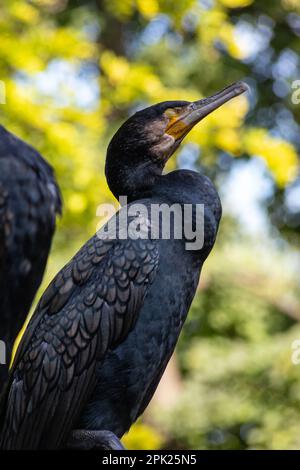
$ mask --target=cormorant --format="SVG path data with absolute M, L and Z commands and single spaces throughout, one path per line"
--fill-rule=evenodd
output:
M 172 236 L 168 239 L 150 238 L 93 236 L 52 281 L 42 297 L 19 345 L 2 402 L 2 415 L 0 420 L 2 449 L 47 449 L 63 447 L 88 449 L 93 448 L 123 448 L 119 440 L 148 405 L 174 349 L 197 287 L 201 268 L 214 244 L 221 215 L 221 205 L 217 192 L 209 179 L 193 171 L 179 170 L 162 176 L 164 165 L 193 126 L 212 111 L 247 89 L 243 82 L 237 82 L 209 98 L 195 102 L 171 101 L 157 104 L 136 113 L 125 122 L 113 137 L 107 150 L 106 175 L 109 186 L 115 196 L 128 195 L 129 204 L 121 208 L 115 219 L 120 223 L 122 211 L 129 210 L 137 202 L 148 208 L 158 203 L 170 207 L 175 203 L 181 207 L 190 203 L 193 209 L 191 219 L 194 227 L 196 204 L 204 204 L 204 245 L 196 250 L 186 249 L 186 239 Z
M 25 320 L 36 292 L 42 279 L 55 227 L 56 214 L 61 212 L 61 202 L 60 193 L 56 183 L 52 169 L 37 151 L 7 131 L 4 127 L 0 126 L 0 339 L 5 346 L 5 357 L 1 357 L 0 372 L 0 391 L 6 379 L 13 345 L 15 339 Z

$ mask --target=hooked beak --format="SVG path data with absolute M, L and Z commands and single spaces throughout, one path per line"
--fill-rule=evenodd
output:
M 169 135 L 173 137 L 175 141 L 182 140 L 193 127 L 206 116 L 233 98 L 240 95 L 249 89 L 247 84 L 241 81 L 232 84 L 212 96 L 194 102 L 190 104 L 181 111 L 175 119 L 171 120 L 165 132 Z

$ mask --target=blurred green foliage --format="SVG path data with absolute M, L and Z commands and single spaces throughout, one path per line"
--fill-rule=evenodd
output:
M 159 413 L 158 420 L 168 436 L 168 446 L 179 448 L 241 449 L 248 448 L 276 449 L 285 448 L 299 448 L 300 442 L 298 421 L 300 393 L 299 367 L 292 363 L 292 342 L 299 338 L 300 330 L 298 323 L 300 308 L 299 283 L 296 273 L 291 270 L 283 271 L 283 267 L 290 265 L 285 254 L 279 254 L 271 249 L 267 253 L 252 243 L 233 248 L 231 244 L 222 248 L 208 264 L 201 289 L 195 299 L 179 345 L 179 357 L 185 383 L 184 392 L 171 412 Z M 227 257 L 229 249 L 232 257 Z
M 226 178 L 241 161 L 262 159 L 272 191 L 260 201 L 268 213 L 269 235 L 252 240 L 226 210 L 216 247 L 204 270 L 201 287 L 194 301 L 178 350 L 178 359 L 185 389 L 172 410 L 154 412 L 148 424 L 138 423 L 125 439 L 128 446 L 134 448 L 184 447 L 189 448 L 299 448 L 299 368 L 291 362 L 291 344 L 300 334 L 297 324 L 300 314 L 299 270 L 295 267 L 299 254 L 300 212 L 287 205 L 287 194 L 299 185 L 299 127 L 300 107 L 291 102 L 292 82 L 300 77 L 299 53 L 300 49 L 300 2 L 296 0 L 265 1 L 241 0 L 47 0 L 2 0 L 0 7 L 0 80 L 6 84 L 6 104 L 0 106 L 1 123 L 36 147 L 54 166 L 64 199 L 64 214 L 58 225 L 44 286 L 90 235 L 95 232 L 97 223 L 96 208 L 99 203 L 112 200 L 103 175 L 106 145 L 121 122 L 137 109 L 148 104 L 169 99 L 193 100 L 211 94 L 233 81 L 246 77 L 251 87 L 251 98 L 240 97 L 214 113 L 193 130 L 186 140 L 182 150 L 197 149 L 193 166 L 211 176 L 222 192 Z M 169 170 L 181 165 L 180 155 L 170 161 Z

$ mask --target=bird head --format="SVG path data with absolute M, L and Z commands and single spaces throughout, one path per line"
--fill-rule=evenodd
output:
M 137 112 L 122 125 L 113 137 L 108 147 L 106 165 L 106 176 L 112 192 L 116 195 L 116 183 L 119 189 L 122 184 L 116 173 L 119 171 L 125 183 L 124 188 L 130 191 L 132 185 L 145 187 L 151 185 L 155 175 L 161 174 L 163 168 L 167 161 L 179 146 L 184 138 L 196 124 L 217 108 L 233 98 L 245 92 L 249 87 L 243 82 L 236 82 L 211 96 L 194 102 L 182 101 L 168 101 L 159 103 Z

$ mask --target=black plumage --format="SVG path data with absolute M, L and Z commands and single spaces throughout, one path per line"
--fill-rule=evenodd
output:
M 153 204 L 164 204 L 170 208 L 175 202 L 182 208 L 184 204 L 192 204 L 190 223 L 195 226 L 195 204 L 204 204 L 204 243 L 198 250 L 186 250 L 186 238 L 178 239 L 171 235 L 170 239 L 128 239 L 100 237 L 96 235 L 90 239 L 54 279 L 42 297 L 21 341 L 3 398 L 1 411 L 1 449 L 16 449 L 58 448 L 71 442 L 87 448 L 92 448 L 104 429 L 121 437 L 147 406 L 156 388 L 173 351 L 196 290 L 202 265 L 214 244 L 221 215 L 221 204 L 217 193 L 209 179 L 193 171 L 181 170 L 162 175 L 164 165 L 193 125 L 214 109 L 245 90 L 244 84 L 235 84 L 211 98 L 194 103 L 180 102 L 164 102 L 137 113 L 122 126 L 112 140 L 107 152 L 106 173 L 108 182 L 115 196 L 128 195 L 129 206 L 122 207 L 116 216 L 117 224 L 122 224 L 122 214 L 138 201 L 150 210 Z M 106 443 L 114 441 L 109 433 Z M 81 444 L 85 438 L 89 445 Z
M 0 126 L 0 339 L 6 343 L 6 365 L 0 365 L 0 391 L 6 378 L 11 353 L 14 341 L 23 324 L 28 313 L 35 294 L 41 282 L 43 275 L 55 227 L 56 214 L 61 212 L 61 198 L 52 169 L 37 151 Z

